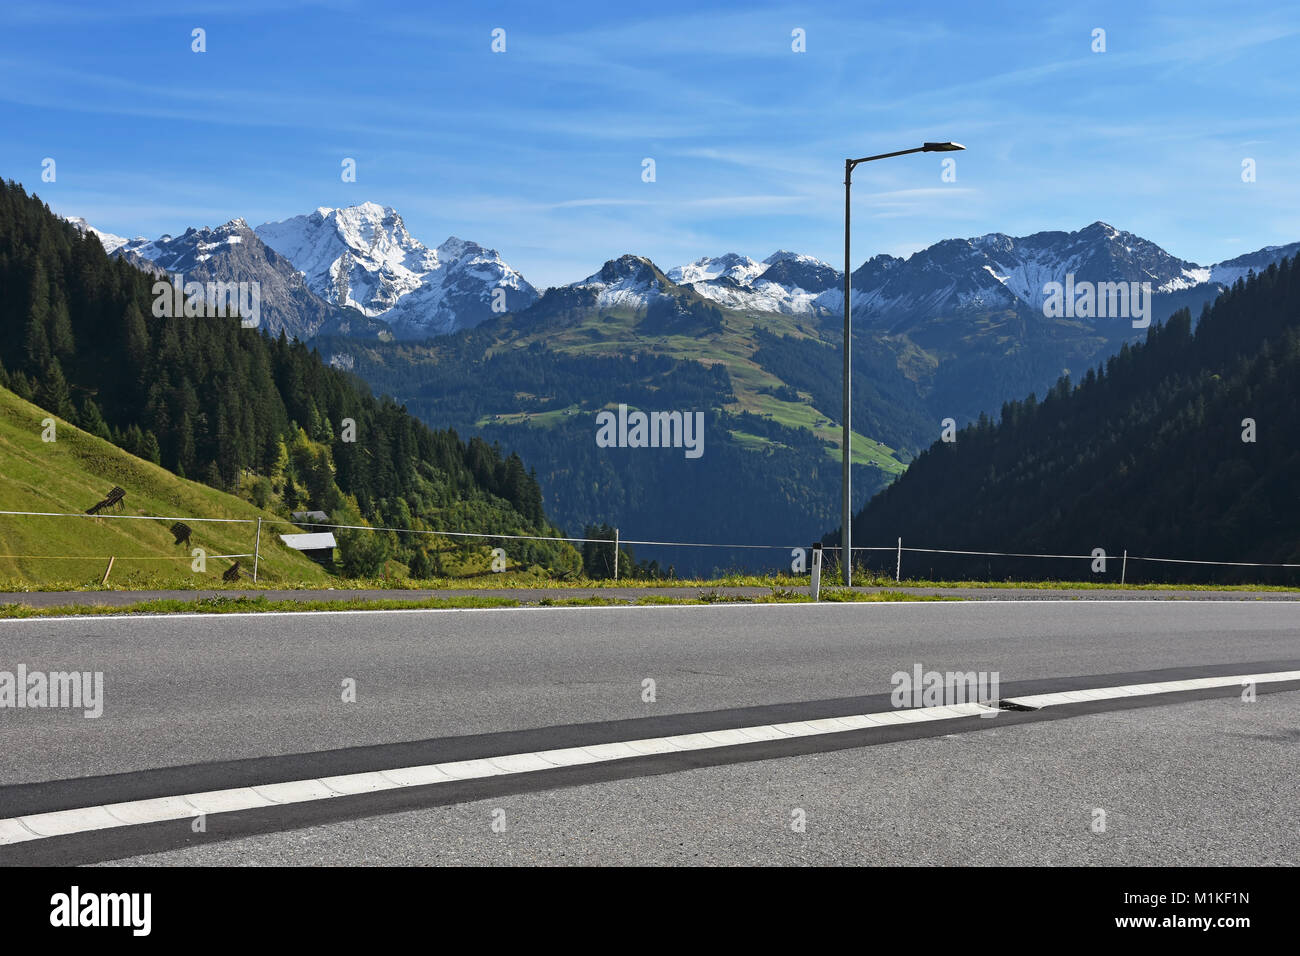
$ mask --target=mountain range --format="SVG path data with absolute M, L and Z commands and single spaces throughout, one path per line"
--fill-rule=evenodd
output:
M 342 209 L 320 208 L 309 214 L 252 228 L 241 218 L 216 227 L 190 228 L 178 236 L 127 239 L 95 229 L 79 217 L 67 220 L 75 226 L 95 233 L 105 250 L 151 272 L 183 273 L 196 281 L 256 281 L 261 284 L 263 320 L 269 331 L 305 340 L 322 333 L 363 334 L 417 338 L 451 332 L 477 324 L 493 313 L 494 290 L 501 290 L 496 311 L 524 309 L 538 298 L 538 292 L 494 250 L 452 236 L 432 250 L 411 236 L 397 211 L 370 202 Z
M 127 239 L 97 230 L 79 218 L 68 221 L 96 233 L 106 250 L 145 268 L 194 275 L 196 279 L 259 280 L 272 303 L 263 309 L 269 328 L 305 339 L 349 325 L 345 334 L 380 334 L 409 339 L 446 334 L 477 325 L 497 313 L 525 311 L 542 295 L 495 250 L 453 236 L 431 249 L 412 236 L 396 209 L 367 202 L 340 209 L 324 208 L 252 229 L 240 218 L 214 228 L 191 228 L 179 236 Z M 1300 243 L 1268 247 L 1208 267 L 1178 258 L 1148 240 L 1100 221 L 1074 232 L 1046 231 L 1019 238 L 999 233 L 938 242 L 906 258 L 877 254 L 852 273 L 854 318 L 887 328 L 907 327 L 940 316 L 980 315 L 1008 309 L 1042 311 L 1048 282 L 1149 282 L 1156 296 L 1156 307 L 1208 302 L 1237 279 L 1297 252 Z M 689 289 L 722 308 L 824 318 L 843 313 L 843 273 L 828 262 L 781 249 L 761 261 L 736 253 L 704 258 L 662 272 L 648 260 L 641 260 L 669 283 Z M 546 291 L 597 290 L 596 308 L 623 303 L 643 308 L 664 289 L 652 275 L 616 275 L 624 255 L 585 279 Z
M 1042 310 L 1048 283 L 1064 283 L 1070 274 L 1076 282 L 1149 282 L 1158 301 L 1198 289 L 1206 302 L 1252 269 L 1258 270 L 1300 250 L 1300 243 L 1267 248 L 1207 267 L 1177 258 L 1150 241 L 1099 221 L 1075 232 L 1050 231 L 1019 238 L 997 233 L 972 238 L 944 240 L 905 258 L 878 254 L 852 273 L 853 313 L 856 318 L 889 326 L 946 314 L 976 314 L 1006 309 Z M 779 251 L 760 262 L 735 253 L 703 258 L 667 271 L 668 278 L 727 308 L 801 315 L 843 315 L 843 273 L 826 262 L 792 252 Z

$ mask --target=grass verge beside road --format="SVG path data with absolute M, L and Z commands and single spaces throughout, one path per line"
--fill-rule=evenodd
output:
M 810 603 L 809 595 L 774 589 L 771 595 L 750 596 L 721 594 L 715 590 L 693 596 L 685 594 L 680 596 L 650 595 L 634 599 L 602 597 L 546 598 L 535 602 L 488 596 L 460 596 L 410 600 L 394 599 L 368 600 L 269 600 L 264 597 L 214 597 L 191 600 L 165 599 L 145 601 L 123 606 L 97 605 L 65 605 L 37 607 L 19 603 L 0 604 L 0 619 L 79 616 L 129 616 L 169 614 L 438 609 L 469 609 L 531 607 L 617 607 L 667 605 Z M 914 595 L 899 591 L 868 593 L 832 590 L 822 592 L 822 600 L 864 602 L 960 600 L 956 598 Z
M 393 579 L 378 578 L 360 579 L 330 578 L 326 587 L 319 582 L 266 581 L 255 584 L 247 580 L 229 583 L 204 580 L 201 586 L 203 591 L 298 590 L 318 591 L 324 596 L 333 591 L 364 590 L 390 590 L 396 595 L 413 590 L 448 590 L 467 591 L 592 589 L 671 588 L 688 590 L 745 587 L 781 589 L 808 588 L 808 575 L 772 574 L 728 574 L 708 579 L 575 579 L 559 580 L 506 572 L 465 578 Z M 898 582 L 888 575 L 856 574 L 854 587 L 897 589 L 947 589 L 1183 591 L 1300 592 L 1300 586 L 1248 584 L 1126 583 L 1056 580 L 1028 581 L 1006 581 L 905 579 Z M 0 577 L 0 593 L 131 591 L 159 589 L 159 584 L 108 584 L 105 588 L 75 580 L 40 583 Z M 838 579 L 833 572 L 823 574 L 824 592 Z

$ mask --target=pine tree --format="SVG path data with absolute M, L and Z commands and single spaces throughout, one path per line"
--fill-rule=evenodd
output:
M 108 441 L 112 442 L 112 435 L 106 422 L 98 406 L 88 395 L 82 404 L 82 409 L 77 421 L 78 426 L 87 432 Z
M 227 487 L 216 461 L 209 461 L 205 472 L 204 483 L 213 488 L 223 490 Z
M 21 398 L 29 402 L 34 401 L 34 390 L 28 378 L 21 370 L 13 372 L 10 376 L 8 388 Z
M 139 457 L 154 464 L 162 464 L 162 454 L 159 448 L 159 441 L 153 432 L 144 432 L 144 436 L 140 442 L 140 452 Z
M 24 334 L 24 348 L 27 370 L 35 374 L 41 373 L 53 357 L 47 329 L 49 314 L 48 288 L 44 269 L 38 259 L 31 276 L 31 290 Z
M 136 375 L 142 374 L 146 367 L 149 350 L 149 340 L 148 331 L 143 316 L 137 303 L 132 299 L 123 311 L 122 322 L 122 338 L 129 370 Z
M 68 421 L 76 421 L 76 411 L 72 403 L 68 385 L 59 362 L 55 359 L 51 359 L 44 368 L 40 381 L 36 388 L 35 402 L 43 408 Z
M 75 351 L 75 342 L 67 302 L 60 293 L 54 299 L 50 306 L 49 319 L 49 335 L 50 347 L 55 356 L 65 359 L 73 355 Z

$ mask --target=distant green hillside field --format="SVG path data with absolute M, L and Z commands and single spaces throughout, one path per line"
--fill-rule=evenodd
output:
M 115 484 L 127 491 L 123 507 L 108 509 L 105 514 L 183 516 L 210 518 L 272 519 L 276 517 L 233 496 L 174 475 L 56 418 L 56 441 L 42 440 L 42 421 L 51 415 L 0 387 L 0 511 L 81 513 L 102 499 Z M 115 559 L 108 585 L 199 587 L 219 585 L 232 560 L 208 559 L 205 575 L 191 571 L 190 547 L 201 547 L 210 555 L 253 553 L 256 524 L 191 523 L 191 546 L 175 544 L 169 521 L 122 520 L 110 517 L 21 517 L 0 514 L 0 588 L 36 584 L 98 585 L 112 555 Z M 277 535 L 291 529 L 282 524 L 263 524 L 259 581 L 323 582 L 329 577 L 319 566 L 283 545 Z M 243 559 L 240 566 L 251 570 L 252 559 Z
M 756 330 L 814 343 L 820 340 L 806 329 L 802 321 L 790 316 L 718 309 L 719 323 L 715 328 L 692 335 L 646 333 L 642 327 L 645 318 L 634 310 L 614 308 L 594 311 L 577 324 L 563 328 L 532 329 L 512 315 L 500 320 L 502 334 L 489 353 L 543 344 L 554 352 L 578 356 L 613 356 L 643 352 L 706 365 L 718 363 L 727 368 L 734 397 L 722 410 L 735 414 L 746 412 L 766 417 L 786 427 L 804 429 L 827 444 L 825 455 L 839 462 L 842 433 L 838 425 L 814 406 L 810 394 L 792 389 L 789 399 L 778 399 L 772 392 L 790 385 L 754 359 L 759 346 Z M 565 412 L 592 417 L 578 403 L 564 409 L 530 412 L 508 405 L 479 416 L 474 425 L 481 430 L 497 426 L 528 424 L 535 427 L 555 427 L 565 423 Z M 891 476 L 901 474 L 906 466 L 893 447 L 854 432 L 854 463 L 874 467 Z M 743 447 L 757 452 L 784 445 L 772 437 L 732 431 L 729 436 Z M 528 405 L 543 403 L 546 397 L 520 392 L 515 398 Z M 687 301 L 708 305 L 696 292 L 682 292 Z

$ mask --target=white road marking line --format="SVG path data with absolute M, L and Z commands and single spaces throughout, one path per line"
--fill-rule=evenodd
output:
M 548 769 L 552 769 L 556 766 L 533 752 L 527 754 L 513 755 L 490 758 L 490 762 L 499 768 L 505 773 L 513 773 L 530 772 Z M 631 751 L 626 755 L 631 756 Z
M 320 781 L 311 780 L 261 785 L 253 788 L 258 794 L 279 804 L 302 802 L 333 797 L 333 791 Z
M 183 795 L 185 799 L 191 806 L 191 816 L 195 810 L 208 815 L 238 809 L 246 809 L 257 807 L 275 806 L 274 801 L 260 795 L 250 787 Z
M 20 820 L 14 819 L 0 820 L 0 844 L 13 843 L 36 838 L 32 832 L 24 827 Z
M 102 805 L 83 808 L 58 811 L 21 818 L 22 823 L 40 837 L 48 837 L 99 829 L 122 826 Z
M 124 824 L 129 825 L 152 822 L 160 811 L 179 811 L 177 817 L 193 816 L 197 811 L 181 797 L 163 797 L 125 803 L 105 805 L 105 810 Z
M 1241 686 L 1249 682 L 1262 683 L 1300 680 L 1300 671 L 1288 671 L 1262 674 L 1251 674 L 1120 686 L 1087 690 L 1060 692 L 1003 699 L 1003 703 L 1031 709 L 1088 701 L 1222 687 Z
M 622 742 L 607 743 L 584 746 L 583 750 L 597 761 L 602 761 L 629 758 L 641 755 L 626 743 Z
M 579 747 L 575 747 L 543 752 L 544 758 L 558 766 L 564 767 L 580 765 L 598 762 L 600 758 Z M 684 749 L 679 747 L 675 749 Z
M 339 795 L 354 795 L 388 788 L 393 782 L 378 772 L 365 772 L 348 775 L 321 778 L 321 782 Z
M 515 774 L 665 753 L 710 750 L 739 744 L 845 733 L 867 728 L 999 713 L 998 708 L 979 703 L 961 704 L 881 712 L 633 740 L 341 775 L 39 813 L 0 820 L 0 846 L 56 836 L 190 818 L 197 812 L 212 814 L 331 799 L 335 797 Z M 1300 670 L 1088 689 L 1010 698 L 1002 702 L 1033 709 L 1085 701 L 1261 683 L 1300 680 Z
M 418 786 L 436 783 L 443 783 L 458 779 L 451 764 L 431 765 L 403 768 L 399 768 L 381 772 L 381 776 L 400 787 Z
M 636 754 L 645 756 L 676 752 L 681 749 L 663 739 L 649 739 L 640 741 L 632 741 L 627 744 Z M 768 739 L 754 736 L 753 740 Z

